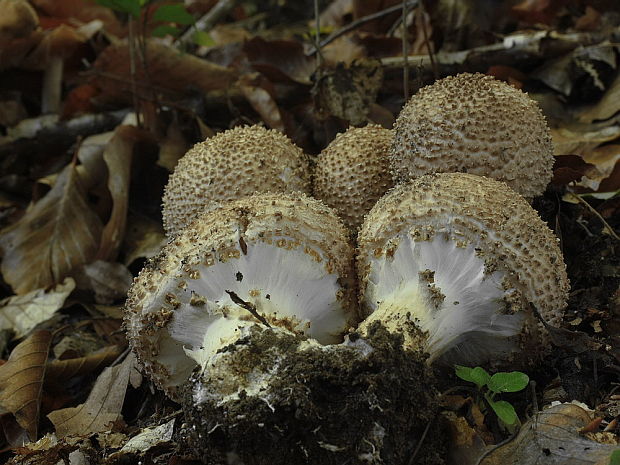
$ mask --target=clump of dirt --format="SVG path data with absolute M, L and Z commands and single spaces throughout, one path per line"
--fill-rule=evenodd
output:
M 227 349 L 235 359 L 235 367 L 245 360 L 246 366 L 258 364 L 262 373 L 268 368 L 268 381 L 260 391 L 242 392 L 235 396 L 204 395 L 204 387 L 196 385 L 185 393 L 186 428 L 181 434 L 188 434 L 188 444 L 203 462 L 209 464 L 241 463 L 245 465 L 358 464 L 377 464 L 406 465 L 410 463 L 436 465 L 445 463 L 445 434 L 437 418 L 437 393 L 433 376 L 425 362 L 425 355 L 402 349 L 402 335 L 389 334 L 379 322 L 371 327 L 367 338 L 351 333 L 348 343 L 326 347 L 310 344 L 301 337 L 267 330 L 255 331 Z M 256 370 L 245 372 L 249 379 L 256 379 Z M 196 405 L 197 392 L 202 392 L 200 405 Z M 412 456 L 419 444 L 419 449 L 413 461 Z

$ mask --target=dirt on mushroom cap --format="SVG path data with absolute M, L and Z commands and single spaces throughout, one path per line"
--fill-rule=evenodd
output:
M 395 123 L 390 157 L 393 175 L 398 182 L 435 172 L 464 172 L 491 177 L 502 181 L 528 199 L 541 194 L 551 179 L 553 162 L 553 146 L 547 122 L 536 102 L 525 93 L 503 82 L 482 74 L 464 73 L 442 79 L 429 86 L 423 88 L 404 106 Z
M 302 150 L 283 134 L 275 130 L 269 130 L 259 126 L 242 126 L 220 133 L 211 138 L 197 144 L 180 159 L 174 172 L 170 177 L 163 196 L 162 212 L 165 230 L 169 236 L 173 236 L 208 208 L 212 208 L 223 202 L 262 192 L 302 192 L 308 194 L 310 190 L 309 160 Z

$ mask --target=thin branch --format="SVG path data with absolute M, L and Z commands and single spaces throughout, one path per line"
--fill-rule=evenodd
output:
M 603 226 L 603 233 L 607 232 L 606 233 L 615 239 L 620 241 L 620 237 L 608 223 L 600 214 L 599 212 L 586 201 L 578 195 L 577 195 L 572 192 L 566 192 L 570 197 L 576 200 L 583 205 L 588 209 L 602 222 Z
M 175 42 L 178 47 L 192 41 L 193 36 L 196 31 L 209 31 L 235 7 L 237 0 L 219 0 L 214 6 L 191 27 L 180 36 Z
M 375 20 L 396 12 L 402 9 L 402 5 L 396 5 L 370 15 L 365 16 L 354 21 L 329 35 L 327 38 L 320 42 L 319 47 L 316 47 L 307 53 L 308 57 L 314 55 L 320 48 L 324 47 L 336 39 L 368 22 Z M 411 0 L 405 3 L 409 9 L 410 8 L 414 7 L 418 4 L 418 0 Z
M 409 52 L 408 47 L 407 14 L 408 16 L 407 2 L 404 0 L 402 2 L 402 22 L 401 20 L 402 28 L 402 44 L 403 66 L 403 85 L 404 101 L 407 102 L 409 98 L 409 69 L 408 56 Z
M 315 35 L 315 50 L 318 54 L 317 61 L 317 65 L 319 69 L 322 67 L 323 61 L 323 57 L 321 51 L 322 46 L 320 42 L 320 17 L 319 4 L 319 0 L 314 0 L 315 27 L 316 28 Z
M 420 0 L 419 9 L 419 13 L 421 17 L 421 22 L 424 39 L 433 71 L 434 76 L 436 80 L 439 79 L 439 71 L 436 62 L 434 58 L 434 52 L 430 42 L 426 26 L 424 0 Z

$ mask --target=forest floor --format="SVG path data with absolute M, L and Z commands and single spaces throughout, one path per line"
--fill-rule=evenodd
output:
M 134 277 L 165 243 L 161 212 L 162 192 L 177 162 L 194 143 L 236 126 L 258 124 L 281 131 L 313 158 L 346 128 L 374 123 L 390 129 L 407 98 L 442 77 L 463 72 L 483 72 L 527 92 L 539 104 L 549 124 L 555 148 L 554 178 L 543 195 L 535 198 L 532 205 L 559 239 L 572 290 L 561 328 L 550 329 L 550 346 L 543 363 L 526 371 L 531 381 L 525 390 L 501 396 L 513 404 L 523 426 L 518 434 L 501 422 L 470 387 L 452 373 L 436 372 L 438 389 L 446 393 L 437 407 L 416 412 L 428 422 L 419 455 L 412 454 L 408 463 L 492 464 L 620 464 L 620 149 L 620 7 L 615 0 L 440 0 L 432 2 L 383 0 L 279 1 L 0 0 L 0 317 L 0 461 L 15 464 L 198 464 L 201 458 L 186 445 L 189 417 L 139 372 L 122 328 L 124 302 Z M 394 342 L 379 333 L 377 347 L 387 347 Z M 253 463 L 282 463 L 264 454 Z M 245 463 L 229 453 L 227 464 Z M 358 463 L 384 463 L 377 456 Z M 543 415 L 553 402 L 556 416 Z M 308 360 L 309 369 L 322 363 Z M 396 371 L 392 358 L 385 365 Z M 252 445 L 260 456 L 261 443 Z

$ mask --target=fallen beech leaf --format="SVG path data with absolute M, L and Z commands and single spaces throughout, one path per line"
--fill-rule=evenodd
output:
M 54 186 L 43 198 L 33 205 L 18 222 L 0 232 L 0 248 L 4 255 L 0 268 L 5 280 L 18 295 L 59 283 L 74 270 L 83 264 L 91 262 L 97 251 L 102 228 L 101 221 L 87 203 L 75 170 L 75 164 L 71 162 L 59 175 Z
M 133 281 L 133 277 L 130 271 L 122 264 L 116 262 L 114 263 L 98 260 L 83 267 L 83 273 L 76 275 L 77 285 L 79 289 L 86 290 L 94 292 L 96 304 L 111 304 L 125 298 L 128 290 Z
M 309 57 L 304 53 L 303 46 L 298 42 L 286 40 L 276 40 L 268 41 L 260 37 L 256 37 L 245 42 L 243 46 L 243 51 L 254 69 L 262 74 L 273 82 L 282 82 L 286 83 L 295 82 L 302 84 L 311 85 L 311 75 L 316 71 L 316 62 L 314 58 Z
M 589 123 L 596 120 L 604 120 L 609 118 L 620 111 L 620 74 L 613 82 L 599 101 L 595 104 L 586 108 L 578 114 L 578 119 L 582 122 Z
M 41 393 L 51 338 L 51 333 L 47 331 L 37 331 L 14 348 L 6 364 L 0 366 L 0 404 L 14 414 L 19 424 L 27 431 L 31 441 L 36 440 L 38 427 Z
M 173 48 L 162 44 L 149 41 L 146 48 L 146 61 L 148 65 L 148 75 L 139 65 L 135 75 L 138 97 L 149 97 L 152 87 L 171 97 L 186 93 L 188 89 L 196 89 L 206 93 L 211 91 L 228 89 L 237 77 L 236 71 L 207 61 L 190 54 L 184 54 Z M 97 102 L 113 102 L 116 106 L 121 102 L 133 102 L 132 91 L 129 49 L 128 45 L 124 43 L 107 47 L 98 57 L 93 66 L 93 79 L 91 83 L 103 91 L 97 98 Z
M 582 157 L 575 155 L 564 155 L 560 156 L 556 156 L 553 168 L 553 178 L 551 183 L 555 185 L 562 186 L 566 185 L 574 181 L 579 181 L 583 177 L 596 170 L 594 165 L 586 162 Z
M 130 214 L 128 221 L 128 225 L 123 246 L 123 258 L 122 262 L 127 266 L 131 265 L 134 261 L 140 258 L 149 258 L 156 255 L 167 241 L 162 227 L 161 222 L 157 222 L 144 215 Z
M 179 124 L 173 121 L 167 128 L 166 135 L 160 145 L 159 155 L 157 164 L 165 168 L 172 173 L 178 161 L 187 151 L 191 146 L 179 127 Z
M 103 260 L 112 260 L 116 259 L 125 231 L 129 191 L 129 186 L 134 146 L 139 141 L 148 139 L 147 132 L 134 126 L 122 125 L 116 129 L 103 154 L 103 158 L 111 175 L 108 178 L 108 188 L 113 200 L 113 206 L 111 216 L 102 233 L 100 249 L 97 254 L 97 258 Z
M 23 295 L 9 297 L 0 301 L 0 329 L 8 329 L 15 332 L 15 338 L 19 339 L 23 337 L 39 324 L 47 320 L 58 310 L 62 307 L 66 299 L 75 287 L 75 281 L 71 278 L 66 278 L 63 282 L 51 289 L 38 289 Z
M 513 440 L 493 451 L 479 465 L 537 465 L 543 463 L 547 465 L 561 465 L 608 464 L 611 453 L 619 446 L 599 443 L 580 436 L 579 429 L 589 424 L 591 419 L 587 411 L 574 404 L 560 404 L 539 412 L 522 427 L 517 437 Z
M 4 48 L 4 44 L 7 44 L 11 40 L 16 38 L 27 37 L 31 32 L 35 30 L 38 25 L 38 17 L 35 11 L 26 0 L 0 0 L 0 10 L 2 14 L 0 17 L 0 48 Z
M 611 141 L 620 137 L 620 124 L 616 124 L 610 125 L 583 125 L 576 127 L 570 127 L 552 128 L 551 133 L 554 145 L 555 155 L 569 154 L 583 155 L 589 152 L 603 143 Z
M 48 417 L 55 427 L 57 435 L 61 437 L 76 435 L 81 436 L 110 430 L 115 422 L 122 418 L 121 412 L 131 372 L 135 369 L 136 359 L 131 351 L 123 363 L 114 367 L 106 368 L 98 378 L 86 402 L 77 407 L 58 410 L 50 413 Z
M 254 73 L 243 76 L 239 81 L 241 91 L 248 101 L 270 128 L 278 130 L 285 133 L 285 128 L 279 108 L 275 100 L 272 95 L 268 90 L 271 85 L 268 80 L 264 78 L 258 73 Z
M 118 346 L 109 346 L 104 348 L 100 351 L 84 357 L 62 360 L 55 360 L 47 365 L 46 374 L 46 380 L 67 380 L 75 376 L 88 374 L 108 365 L 118 358 L 122 351 Z

